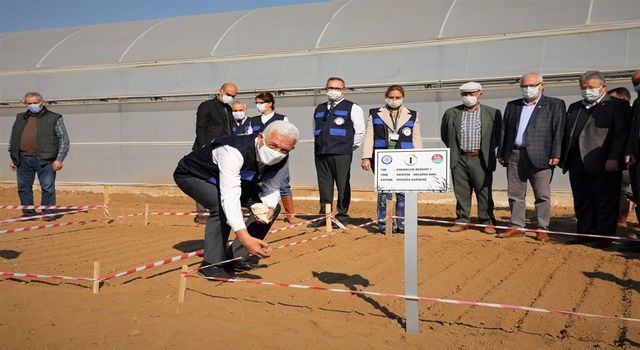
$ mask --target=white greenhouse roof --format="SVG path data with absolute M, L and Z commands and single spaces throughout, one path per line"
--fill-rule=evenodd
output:
M 50 99 L 95 98 L 158 95 L 194 94 L 213 91 L 222 82 L 229 80 L 236 82 L 241 90 L 259 90 L 304 89 L 322 86 L 327 76 L 343 76 L 349 85 L 368 86 L 377 84 L 456 80 L 516 76 L 531 69 L 547 74 L 560 74 L 596 69 L 613 71 L 635 69 L 640 62 L 640 7 L 635 0 L 561 0 L 430 0 L 426 1 L 382 0 L 342 0 L 311 4 L 133 22 L 0 34 L 0 101 L 14 101 L 26 90 L 38 90 Z

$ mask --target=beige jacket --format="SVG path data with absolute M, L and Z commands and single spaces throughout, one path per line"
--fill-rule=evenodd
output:
M 374 138 L 373 117 L 369 112 L 366 129 L 362 153 L 362 159 L 373 159 L 374 143 Z M 413 134 L 412 139 L 414 148 L 422 148 L 422 142 L 419 119 L 417 117 L 413 129 Z M 378 114 L 389 130 L 393 130 L 393 124 L 390 117 L 390 113 L 386 106 L 378 108 Z M 411 117 L 409 109 L 404 106 L 401 106 L 398 119 L 397 128 L 400 129 Z

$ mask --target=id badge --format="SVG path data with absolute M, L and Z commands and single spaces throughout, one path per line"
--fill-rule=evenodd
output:
M 399 137 L 399 134 L 397 133 L 390 133 L 389 136 L 389 140 L 394 141 L 398 141 Z

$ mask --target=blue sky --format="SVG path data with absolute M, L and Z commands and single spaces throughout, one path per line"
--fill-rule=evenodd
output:
M 78 26 L 105 23 L 151 19 L 200 14 L 243 10 L 266 7 L 327 1 L 328 0 L 0 0 L 0 32 L 9 32 Z

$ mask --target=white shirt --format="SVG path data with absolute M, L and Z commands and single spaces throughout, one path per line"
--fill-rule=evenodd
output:
M 266 115 L 262 114 L 261 117 L 261 121 L 263 125 L 265 124 L 274 116 L 275 112 L 273 110 L 271 113 Z M 289 121 L 287 117 L 285 115 L 283 120 L 288 122 Z
M 542 94 L 533 102 L 528 102 L 523 99 L 523 104 L 520 116 L 519 124 L 517 130 L 516 137 L 514 142 L 516 146 L 526 146 L 526 140 L 524 139 L 525 135 L 524 135 L 528 125 L 530 118 L 538 103 Z
M 241 230 L 246 228 L 242 212 L 240 199 L 241 197 L 241 184 L 240 171 L 244 162 L 244 158 L 238 149 L 228 145 L 224 145 L 213 150 L 212 155 L 213 162 L 218 165 L 219 171 L 219 185 L 222 208 L 226 216 L 228 224 L 234 232 Z M 284 177 L 284 166 L 273 177 L 262 182 L 261 187 L 262 191 L 259 195 L 262 202 L 270 208 L 275 208 L 280 200 L 280 194 L 279 190 Z M 257 153 L 258 147 L 256 138 L 256 158 L 259 159 Z M 263 166 L 259 161 L 260 166 Z
M 353 124 L 354 132 L 353 150 L 354 150 L 361 146 L 363 142 L 365 137 L 366 127 L 363 110 L 359 105 L 353 103 L 350 116 Z M 331 101 L 327 101 L 327 109 L 331 110 Z M 315 130 L 315 117 L 312 126 L 312 134 Z M 343 98 L 335 102 L 336 105 L 343 101 L 345 99 Z

